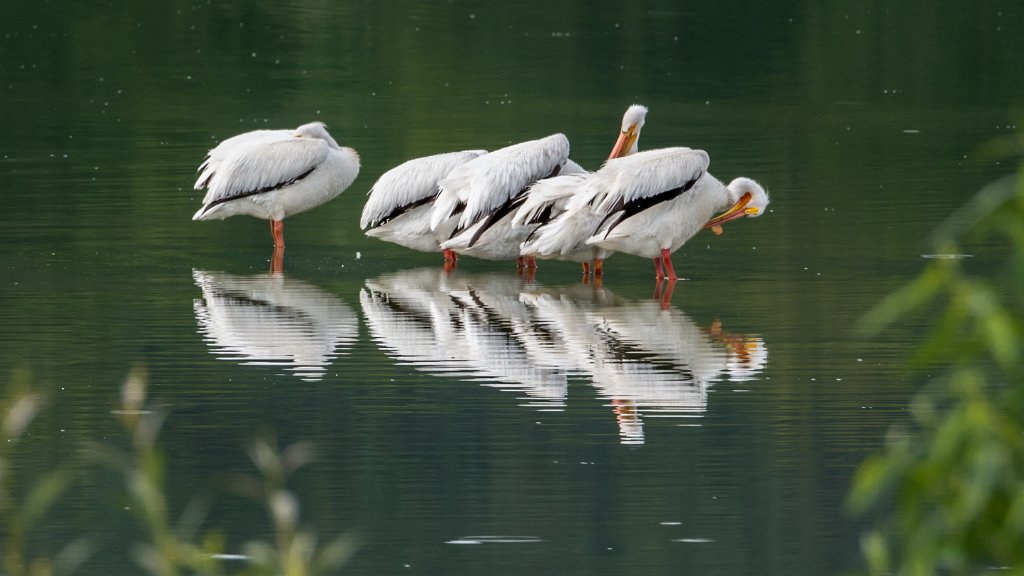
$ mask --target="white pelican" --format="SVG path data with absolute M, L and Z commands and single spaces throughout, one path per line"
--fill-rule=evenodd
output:
M 539 180 L 558 175 L 564 171 L 579 172 L 584 170 L 569 159 L 569 141 L 562 133 L 550 136 L 505 147 L 465 163 L 452 171 L 440 184 L 441 191 L 436 200 L 431 218 L 431 228 L 437 230 L 447 222 L 457 218 L 455 234 L 451 239 L 441 244 L 442 249 L 450 249 L 458 253 L 493 260 L 519 259 L 519 245 L 530 230 L 514 230 L 509 222 L 524 198 L 528 187 Z M 487 230 L 491 234 L 486 242 L 477 242 Z
M 602 217 L 585 210 L 577 210 L 559 219 L 568 209 L 574 196 L 582 190 L 591 172 L 556 177 L 542 180 L 531 187 L 528 197 L 514 218 L 513 225 L 539 224 L 521 245 L 520 251 L 523 256 L 558 259 L 581 262 L 585 276 L 589 274 L 591 261 L 596 275 L 602 275 L 603 260 L 612 253 L 608 250 L 594 246 L 588 246 L 585 242 L 594 231 Z M 636 154 L 638 148 L 638 141 L 648 110 L 644 105 L 634 104 L 627 109 L 622 118 L 620 134 L 609 155 L 610 159 Z
M 238 135 L 223 141 L 209 152 L 199 169 L 200 174 L 195 184 L 195 190 L 207 189 L 202 208 L 195 213 L 193 220 L 221 219 L 240 214 L 270 220 L 275 247 L 284 247 L 282 219 L 315 207 L 336 197 L 352 183 L 358 174 L 360 165 L 358 154 L 351 148 L 339 146 L 321 122 L 311 122 L 293 130 L 259 130 Z
M 727 187 L 708 173 L 709 157 L 705 151 L 679 147 L 640 152 L 631 156 L 611 160 L 588 180 L 590 207 L 603 218 L 593 235 L 586 240 L 585 244 L 654 259 L 657 278 L 678 279 L 669 256 L 704 227 L 720 227 L 723 223 L 740 217 L 761 215 L 768 202 L 768 196 L 760 185 L 748 178 L 736 178 Z M 714 213 L 727 210 L 716 219 Z
M 430 226 L 430 217 L 434 201 L 440 192 L 439 183 L 456 167 L 487 153 L 484 149 L 437 154 L 407 161 L 385 172 L 374 184 L 368 193 L 369 198 L 364 206 L 360 222 L 360 227 L 366 231 L 366 235 L 419 251 L 432 252 L 440 250 L 440 243 L 450 237 L 456 224 L 455 219 L 433 231 Z M 449 261 L 452 256 L 446 249 L 444 257 Z

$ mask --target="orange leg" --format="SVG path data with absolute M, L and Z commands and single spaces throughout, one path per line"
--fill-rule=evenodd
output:
M 653 258 L 656 271 L 656 277 L 660 282 L 664 277 L 664 273 L 662 267 L 662 258 L 660 257 Z
M 662 257 L 667 275 L 667 277 L 670 281 L 674 281 L 678 278 L 675 271 L 670 258 L 670 253 L 668 249 L 662 249 Z
M 593 268 L 595 277 L 603 275 L 603 259 L 599 258 L 595 258 L 593 262 Z
M 676 283 L 676 279 L 671 278 L 666 281 L 665 291 L 661 299 L 661 308 L 665 310 L 669 309 L 672 296 L 674 288 Z
M 535 280 L 536 267 L 531 267 L 527 266 L 523 274 L 523 280 L 528 283 L 534 282 Z
M 589 277 L 590 273 L 590 263 L 586 261 L 584 261 L 583 263 L 582 261 L 582 266 L 583 276 L 585 277 Z
M 456 268 L 457 264 L 458 257 L 457 253 L 450 249 L 444 249 L 442 252 L 444 259 L 443 270 L 446 272 L 450 272 Z
M 537 262 L 535 256 L 526 256 L 524 260 L 525 260 L 526 268 L 532 270 L 536 270 L 537 266 Z
M 284 246 L 275 246 L 271 259 L 270 270 L 271 274 L 283 273 L 283 264 Z
M 271 220 L 270 223 L 271 232 L 274 240 L 274 246 L 277 247 L 284 248 L 283 229 L 283 220 Z

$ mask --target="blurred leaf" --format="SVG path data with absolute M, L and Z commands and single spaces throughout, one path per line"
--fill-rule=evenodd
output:
M 148 384 L 148 374 L 144 368 L 137 366 L 130 371 L 121 387 L 121 406 L 118 413 L 123 423 L 128 430 L 135 430 L 140 416 L 143 415 L 146 397 L 146 392 Z
M 268 479 L 276 483 L 283 481 L 283 468 L 276 447 L 270 441 L 261 438 L 254 441 L 250 448 L 249 453 L 251 459 L 265 479 Z
M 209 511 L 209 504 L 205 499 L 193 498 L 186 507 L 180 516 L 174 531 L 182 540 L 189 541 L 195 537 L 206 518 Z
M 53 560 L 53 574 L 56 576 L 63 576 L 74 572 L 91 557 L 92 557 L 96 550 L 96 546 L 93 541 L 85 538 L 81 538 L 73 541 L 60 550 Z
M 1010 135 L 989 140 L 979 148 L 979 156 L 989 161 L 998 160 L 1021 155 L 1024 151 L 1022 148 L 1020 138 L 1014 135 Z
M 269 572 L 272 568 L 278 564 L 278 558 L 274 548 L 263 541 L 249 541 L 244 546 L 244 553 L 251 564 Z
M 308 442 L 296 442 L 283 450 L 280 457 L 280 461 L 283 469 L 286 476 L 289 476 L 303 466 L 311 462 L 315 459 L 315 451 L 312 444 Z
M 290 492 L 286 490 L 278 490 L 268 496 L 268 504 L 275 526 L 280 530 L 294 530 L 298 523 L 299 513 L 299 503 L 297 498 Z
M 889 557 L 887 545 L 883 536 L 877 532 L 870 532 L 862 536 L 861 541 L 861 547 L 864 554 L 867 559 L 871 574 L 889 574 Z
M 354 536 L 348 535 L 341 535 L 332 540 L 330 543 L 323 547 L 314 564 L 314 573 L 333 573 L 350 560 L 358 547 L 358 541 Z
M 986 277 L 972 275 L 963 261 L 951 259 L 931 261 L 916 278 L 869 312 L 858 325 L 862 334 L 874 334 L 930 302 L 935 307 L 928 332 L 914 356 L 931 371 L 944 366 L 946 370 L 926 384 L 912 400 L 910 413 L 918 427 L 890 430 L 884 450 L 865 459 L 857 472 L 848 502 L 855 512 L 880 511 L 879 523 L 862 538 L 862 549 L 872 573 L 921 574 L 967 574 L 991 572 L 993 566 L 1024 574 L 1024 434 L 1024 293 L 1020 289 L 1024 276 L 1024 166 L 1019 176 L 1000 179 L 985 187 L 937 229 L 932 237 L 940 253 L 961 254 L 960 241 L 986 239 L 1012 248 L 1005 260 L 1007 274 L 996 275 L 988 265 Z
M 4 416 L 0 433 L 4 439 L 19 439 L 41 409 L 43 402 L 42 397 L 38 394 L 24 394 L 15 399 L 12 404 L 8 407 Z
M 133 551 L 133 557 L 138 565 L 151 574 L 155 576 L 166 576 L 177 573 L 176 572 L 165 557 L 154 547 L 148 544 L 137 544 Z
M 970 199 L 966 205 L 956 211 L 935 229 L 930 238 L 930 244 L 937 246 L 947 246 L 952 243 L 956 243 L 964 234 L 976 229 L 988 218 L 996 213 L 1017 196 L 1018 177 L 1014 175 L 1008 175 L 985 186 Z
M 18 524 L 27 532 L 52 506 L 65 491 L 70 484 L 72 478 L 71 474 L 63 470 L 57 470 L 45 475 L 40 479 L 35 480 L 31 488 L 22 503 L 17 518 Z
M 882 457 L 877 455 L 868 458 L 858 467 L 853 482 L 853 489 L 847 501 L 848 505 L 856 512 L 863 512 L 882 497 L 883 490 L 885 491 L 891 465 Z
M 947 277 L 945 270 L 939 266 L 933 265 L 927 267 L 919 277 L 889 296 L 859 320 L 856 327 L 858 332 L 867 336 L 873 336 L 911 310 L 915 310 L 929 301 L 937 295 L 945 284 Z

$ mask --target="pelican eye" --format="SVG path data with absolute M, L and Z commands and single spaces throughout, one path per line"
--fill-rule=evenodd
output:
M 749 215 L 756 215 L 760 212 L 759 208 L 755 207 L 750 207 L 745 210 L 745 213 Z

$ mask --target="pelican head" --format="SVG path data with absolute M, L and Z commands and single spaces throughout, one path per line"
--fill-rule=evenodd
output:
M 762 215 L 770 201 L 767 193 L 762 186 L 752 179 L 744 177 L 737 177 L 727 187 L 729 202 L 733 203 L 731 207 L 721 214 L 711 219 L 705 224 L 703 228 L 711 228 L 715 234 L 722 234 L 721 226 L 725 223 L 743 217 L 758 217 Z
M 330 147 L 336 149 L 340 149 L 340 146 L 328 132 L 324 123 L 318 121 L 305 124 L 297 128 L 294 134 L 295 137 L 304 138 L 314 138 L 321 139 L 327 142 Z
M 608 159 L 630 155 L 636 153 L 638 149 L 638 139 L 648 111 L 647 107 L 639 104 L 634 104 L 627 109 L 623 116 L 620 134 Z

